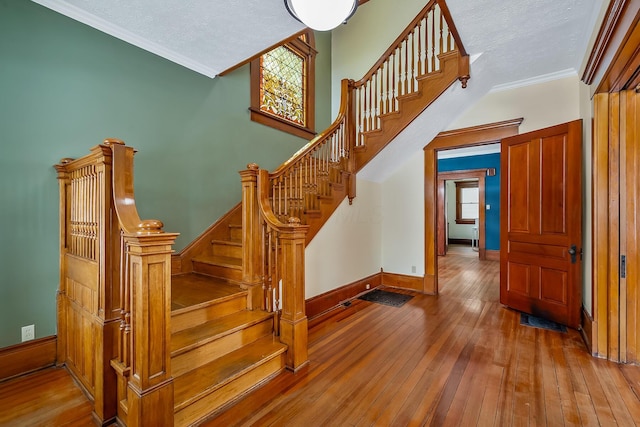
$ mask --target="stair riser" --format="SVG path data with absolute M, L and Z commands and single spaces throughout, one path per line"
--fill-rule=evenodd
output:
M 242 271 L 239 269 L 230 268 L 222 266 L 219 266 L 203 263 L 198 262 L 194 260 L 193 262 L 194 270 L 195 272 L 229 280 L 240 282 L 242 279 Z
M 212 252 L 214 256 L 223 256 L 235 258 L 242 258 L 242 246 L 220 244 L 216 243 L 212 243 Z
M 192 350 L 173 357 L 171 361 L 172 375 L 176 377 L 210 362 L 245 345 L 272 334 L 273 330 L 273 320 L 270 318 L 264 321 L 233 333 L 211 342 L 207 343 Z
M 190 405 L 176 412 L 174 416 L 174 425 L 178 427 L 191 425 L 204 419 L 218 410 L 223 406 L 239 398 L 251 389 L 259 387 L 267 380 L 281 372 L 283 370 L 285 361 L 283 353 L 272 359 L 263 363 L 208 395 L 196 401 Z
M 190 311 L 172 315 L 171 322 L 171 327 L 172 333 L 184 330 L 199 324 L 234 313 L 244 310 L 247 306 L 246 296 L 241 295 L 236 298 L 231 299 Z

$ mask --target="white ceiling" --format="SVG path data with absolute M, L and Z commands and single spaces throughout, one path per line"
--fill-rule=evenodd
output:
M 111 0 L 107 1 L 91 0 L 32 0 L 35 2 L 200 73 L 212 77 L 303 29 L 303 25 L 291 17 L 286 11 L 282 0 Z
M 511 84 L 547 76 L 574 74 L 580 69 L 591 34 L 606 0 L 448 0 L 447 3 L 467 51 L 473 55 L 469 88 L 464 90 L 455 84 L 431 107 L 411 124 L 358 175 L 377 181 L 384 179 L 396 170 L 466 109 L 494 87 L 507 87 Z M 212 77 L 302 29 L 302 25 L 288 14 L 281 0 L 32 0 L 56 11 L 203 74 Z M 375 7 L 375 3 L 389 0 L 373 0 L 362 7 Z M 385 25 L 383 21 L 371 25 L 372 31 L 379 25 Z

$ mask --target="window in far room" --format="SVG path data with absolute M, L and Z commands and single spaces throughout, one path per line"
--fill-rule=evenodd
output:
M 479 217 L 479 195 L 478 180 L 469 180 L 465 181 L 456 181 L 456 224 L 475 224 L 475 220 Z
M 259 57 L 251 62 L 251 116 L 252 120 L 307 139 L 314 138 L 315 72 L 314 68 L 316 52 L 314 48 L 313 31 L 307 31 L 290 39 Z

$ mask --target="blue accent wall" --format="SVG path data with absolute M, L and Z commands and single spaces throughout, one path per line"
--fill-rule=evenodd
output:
M 496 176 L 487 176 L 485 180 L 485 203 L 490 205 L 490 210 L 486 211 L 485 221 L 486 245 L 487 250 L 500 250 L 500 153 L 481 155 L 438 160 L 438 172 L 447 172 L 467 170 L 471 169 L 496 168 Z

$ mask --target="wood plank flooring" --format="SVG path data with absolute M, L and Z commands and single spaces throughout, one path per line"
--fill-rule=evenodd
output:
M 566 334 L 519 326 L 519 314 L 498 304 L 499 264 L 492 261 L 479 261 L 475 252 L 460 247 L 451 249 L 450 255 L 439 259 L 440 295 L 436 297 L 417 294 L 400 309 L 358 300 L 311 322 L 309 327 L 310 363 L 297 373 L 285 372 L 203 425 L 210 426 L 422 426 L 491 426 L 540 425 L 629 426 L 640 425 L 640 367 L 616 364 L 593 358 L 587 352 L 577 331 L 571 330 Z M 91 425 L 90 405 L 64 369 L 49 369 L 0 384 L 0 426 Z
M 356 300 L 351 306 L 338 309 L 310 323 L 310 364 L 297 373 L 284 373 L 204 425 L 211 426 L 473 426 L 578 426 L 640 425 L 640 367 L 620 365 L 593 358 L 588 354 L 578 332 L 572 329 L 567 334 L 520 326 L 518 313 L 499 305 L 499 262 L 479 261 L 475 252 L 463 247 L 452 247 L 449 256 L 440 259 L 441 294 L 437 297 L 425 296 L 410 292 L 414 297 L 402 309 Z

